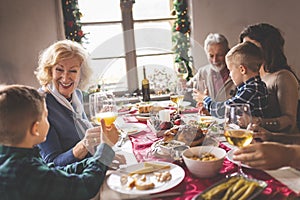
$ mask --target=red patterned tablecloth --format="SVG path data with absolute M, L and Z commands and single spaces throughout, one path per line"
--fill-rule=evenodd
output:
M 237 171 L 237 166 L 225 158 L 222 168 L 218 176 L 211 178 L 202 179 L 194 176 L 188 171 L 184 163 L 181 163 L 177 161 L 173 162 L 181 167 L 185 170 L 185 177 L 183 181 L 177 186 L 169 190 L 169 192 L 179 192 L 183 194 L 180 196 L 169 198 L 163 198 L 166 199 L 185 200 L 189 200 L 204 190 L 208 187 L 221 180 L 228 174 L 232 173 Z M 254 178 L 265 181 L 268 185 L 266 188 L 256 199 L 261 200 L 273 200 L 294 199 L 290 197 L 292 197 L 296 194 L 283 184 L 272 177 L 263 171 L 254 169 L 244 168 L 243 170 Z M 155 141 L 159 140 L 154 133 L 150 132 L 143 131 L 138 134 L 128 136 L 131 141 L 134 154 L 138 162 L 149 161 L 151 160 L 168 161 L 172 162 L 170 158 L 161 156 L 157 156 L 156 154 L 151 154 L 151 146 Z M 231 149 L 222 144 L 220 144 L 220 147 L 224 148 L 227 151 Z

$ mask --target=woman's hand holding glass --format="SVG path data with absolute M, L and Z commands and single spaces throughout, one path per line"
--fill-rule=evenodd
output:
M 224 135 L 229 144 L 239 147 L 243 147 L 248 145 L 252 142 L 253 136 L 253 132 L 251 129 L 252 122 L 252 118 L 249 104 L 231 104 L 225 106 L 225 114 L 224 131 Z M 231 175 L 231 176 L 235 175 L 246 176 L 242 170 L 241 165 L 239 162 L 238 168 L 238 172 Z
M 119 136 L 119 132 L 117 128 L 113 124 L 109 127 L 106 126 L 104 119 L 100 120 L 101 126 L 94 127 L 87 130 L 83 139 L 81 140 L 86 149 L 92 154 L 96 153 L 95 152 L 96 147 L 101 143 L 105 143 L 111 146 L 115 145 L 118 140 Z
M 85 135 L 83 139 L 82 138 L 83 144 L 86 148 L 91 154 L 94 154 L 95 150 L 95 147 L 99 145 L 101 141 L 99 132 L 100 134 L 102 131 L 100 126 L 96 127 L 95 127 L 88 129 L 85 133 Z

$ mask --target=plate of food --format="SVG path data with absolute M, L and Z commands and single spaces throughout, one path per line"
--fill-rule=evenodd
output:
M 204 140 L 205 139 L 205 135 L 202 130 L 198 127 L 193 126 L 186 124 L 185 125 L 173 126 L 171 129 L 167 130 L 163 133 L 163 140 L 167 142 L 167 141 L 176 140 L 178 141 L 183 142 L 191 147 L 200 145 Z
M 267 183 L 264 181 L 253 179 L 246 178 L 241 176 L 235 176 L 233 177 L 227 178 L 220 181 L 206 189 L 202 192 L 194 196 L 192 200 L 218 199 L 231 199 L 240 199 L 251 200 L 258 196 L 267 186 Z
M 123 131 L 127 132 L 128 136 L 129 135 L 135 134 L 147 129 L 148 128 L 146 124 L 140 123 L 125 123 L 120 127 Z
M 228 160 L 237 165 L 238 165 L 238 161 L 233 160 L 233 156 L 234 152 L 236 149 L 231 149 L 231 150 L 227 152 L 227 156 L 226 156 Z M 245 164 L 241 163 L 241 166 L 247 168 L 251 168 L 251 167 Z
M 145 113 L 149 113 L 151 112 L 153 108 L 153 104 L 151 103 L 136 103 L 136 105 L 135 105 L 137 109 L 139 114 Z
M 171 163 L 166 162 L 154 161 L 149 162 L 145 162 L 132 165 L 126 167 L 121 169 L 114 172 L 109 176 L 107 180 L 107 184 L 109 188 L 115 191 L 125 194 L 139 195 L 152 194 L 162 192 L 172 188 L 178 185 L 185 177 L 185 173 L 183 169 L 179 166 Z

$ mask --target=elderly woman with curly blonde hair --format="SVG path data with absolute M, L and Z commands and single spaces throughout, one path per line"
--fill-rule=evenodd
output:
M 49 114 L 48 115 L 50 126 L 49 132 L 46 141 L 40 144 L 41 155 L 46 162 L 53 162 L 57 165 L 63 166 L 83 159 L 89 156 L 94 147 L 100 143 L 100 135 L 101 127 L 92 128 L 92 126 L 87 118 L 83 108 L 83 97 L 80 89 L 84 89 L 88 83 L 88 79 L 91 71 L 88 64 L 88 56 L 84 48 L 76 42 L 68 40 L 63 40 L 55 43 L 50 46 L 41 53 L 39 59 L 39 64 L 35 73 L 37 78 L 42 86 L 39 90 L 46 93 L 46 102 Z M 117 131 L 113 125 L 112 131 Z

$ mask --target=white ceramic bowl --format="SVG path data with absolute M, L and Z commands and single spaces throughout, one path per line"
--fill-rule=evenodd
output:
M 223 149 L 218 147 L 210 146 L 198 146 L 196 147 L 192 147 L 184 151 L 182 156 L 185 163 L 189 171 L 194 175 L 200 178 L 207 178 L 212 177 L 218 175 L 219 172 L 223 165 L 223 162 L 226 155 L 226 151 Z M 209 152 L 214 155 L 218 159 L 214 160 L 208 161 L 195 160 L 191 158 L 194 155 L 198 156 L 205 152 Z

